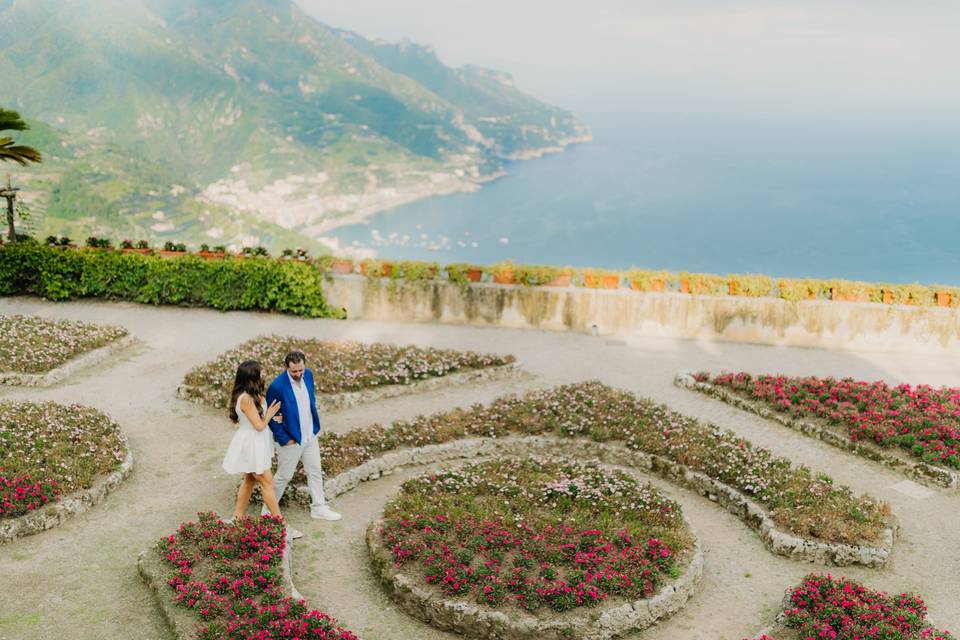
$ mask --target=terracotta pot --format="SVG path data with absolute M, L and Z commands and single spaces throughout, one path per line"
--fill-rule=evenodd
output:
M 869 294 L 865 292 L 848 293 L 848 294 L 838 292 L 838 289 L 831 287 L 831 300 L 837 301 L 858 302 L 865 302 L 869 301 Z
M 385 263 L 382 268 L 382 277 L 392 277 L 394 268 L 394 265 L 389 263 Z
M 681 293 L 690 293 L 690 289 L 689 280 L 685 278 L 680 278 L 680 289 Z
M 341 260 L 335 260 L 331 265 L 331 269 L 332 273 L 339 274 L 347 274 L 352 273 L 353 269 L 353 263 L 349 261 Z
M 883 289 L 882 292 L 882 304 L 893 304 L 893 292 L 888 290 Z
M 556 277 L 548 282 L 544 283 L 544 286 L 559 287 L 565 287 L 570 286 L 572 279 L 571 274 L 561 274 Z
M 620 281 L 620 275 L 606 275 L 600 277 L 600 287 L 606 289 L 615 289 L 619 287 Z
M 598 288 L 599 284 L 599 280 L 596 276 L 584 274 L 583 276 L 584 286 L 588 288 Z
M 187 253 L 184 251 L 176 251 L 164 250 L 162 249 L 157 252 L 160 256 L 169 258 L 170 257 L 176 257 L 185 255 Z
M 736 281 L 728 281 L 728 289 L 729 295 L 733 296 L 737 296 L 738 284 Z
M 639 291 L 662 292 L 665 287 L 665 283 L 661 280 L 653 280 L 649 282 L 647 287 L 642 286 L 640 282 L 636 281 L 631 281 L 630 284 L 633 290 Z
M 949 307 L 951 302 L 951 294 L 947 292 L 939 291 L 935 291 L 935 297 L 937 306 L 945 307 Z
M 205 259 L 209 260 L 218 259 L 224 259 L 226 254 L 225 253 L 208 251 L 201 251 L 197 254 Z
M 471 268 L 467 270 L 466 275 L 470 282 L 480 282 L 483 273 L 482 269 L 478 268 Z
M 494 283 L 499 284 L 515 284 L 516 280 L 515 279 L 514 273 L 511 269 L 507 271 L 497 272 L 493 272 L 493 279 Z

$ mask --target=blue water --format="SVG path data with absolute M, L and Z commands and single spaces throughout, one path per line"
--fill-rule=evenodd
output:
M 487 263 L 509 258 L 517 262 L 616 268 L 637 267 L 722 273 L 758 272 L 778 276 L 863 279 L 877 281 L 960 284 L 960 132 L 923 123 L 904 127 L 874 125 L 647 116 L 607 117 L 588 119 L 596 140 L 538 160 L 509 163 L 507 176 L 484 186 L 480 192 L 428 199 L 383 212 L 363 223 L 329 232 L 343 243 L 372 248 L 385 258 Z

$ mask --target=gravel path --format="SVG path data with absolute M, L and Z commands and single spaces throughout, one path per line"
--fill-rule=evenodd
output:
M 291 333 L 318 338 L 372 340 L 512 353 L 533 376 L 392 399 L 323 416 L 324 427 L 338 432 L 489 400 L 504 394 L 592 378 L 665 402 L 677 410 L 713 421 L 854 488 L 890 501 L 903 529 L 889 567 L 881 571 L 852 568 L 832 570 L 886 590 L 914 590 L 924 595 L 933 618 L 943 628 L 960 630 L 960 519 L 957 490 L 929 490 L 909 482 L 900 475 L 698 394 L 673 387 L 672 377 L 679 370 L 739 370 L 827 375 L 960 386 L 960 363 L 933 355 L 858 353 L 655 339 L 614 339 L 573 334 L 430 325 L 305 320 L 269 314 L 233 313 L 88 302 L 53 304 L 30 298 L 0 299 L 0 314 L 23 313 L 124 325 L 138 340 L 137 346 L 115 358 L 50 389 L 0 388 L 0 398 L 80 402 L 107 412 L 122 425 L 134 451 L 136 467 L 132 476 L 101 505 L 53 530 L 0 547 L 0 640 L 127 637 L 162 640 L 170 637 L 135 571 L 135 555 L 201 509 L 230 513 L 236 482 L 218 466 L 232 431 L 225 415 L 176 398 L 176 387 L 188 369 L 260 333 Z M 709 501 L 653 478 L 684 507 L 704 549 L 706 562 L 703 589 L 675 618 L 635 636 L 644 640 L 687 639 L 735 640 L 750 635 L 769 622 L 786 587 L 817 566 L 794 563 L 768 553 L 751 530 Z M 367 568 L 362 533 L 403 479 L 421 471 L 417 468 L 366 484 L 336 501 L 346 519 L 337 523 L 315 522 L 295 508 L 288 515 L 292 523 L 306 532 L 295 557 L 296 585 L 312 606 L 328 611 L 368 640 L 453 638 L 405 616 L 386 599 Z

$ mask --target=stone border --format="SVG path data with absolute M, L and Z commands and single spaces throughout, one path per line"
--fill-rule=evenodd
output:
M 129 476 L 133 469 L 134 459 L 126 437 L 121 432 L 120 437 L 126 452 L 125 458 L 118 469 L 96 480 L 91 487 L 74 492 L 36 510 L 15 518 L 0 520 L 0 544 L 8 543 L 19 537 L 30 535 L 55 527 L 69 517 L 85 512 L 105 499 L 110 492 Z
M 137 571 L 142 581 L 149 587 L 161 616 L 173 633 L 176 640 L 193 640 L 196 636 L 197 627 L 204 622 L 190 611 L 175 604 L 165 577 L 169 569 L 156 552 L 155 546 L 140 552 L 137 559 Z M 298 600 L 303 599 L 292 583 L 292 541 L 287 537 L 282 556 L 281 571 L 284 584 L 284 594 Z
M 960 484 L 960 473 L 901 455 L 896 451 L 889 451 L 868 442 L 853 442 L 844 434 L 819 421 L 797 419 L 771 409 L 760 402 L 741 397 L 734 392 L 710 383 L 696 381 L 691 372 L 678 372 L 673 380 L 676 386 L 700 392 L 746 411 L 823 441 L 830 445 L 853 453 L 903 473 L 908 477 L 924 484 L 953 488 Z
M 59 367 L 42 374 L 31 374 L 15 372 L 0 372 L 0 385 L 12 385 L 36 387 L 44 387 L 51 386 L 63 380 L 83 368 L 99 364 L 114 354 L 131 346 L 136 340 L 132 335 L 128 334 L 103 346 L 76 356 Z
M 668 582 L 654 596 L 611 606 L 601 606 L 597 609 L 576 610 L 561 614 L 557 620 L 544 621 L 533 615 L 515 610 L 507 612 L 488 609 L 462 600 L 448 599 L 441 597 L 395 567 L 388 549 L 383 546 L 379 530 L 384 520 L 376 520 L 367 526 L 365 540 L 375 572 L 393 600 L 408 614 L 438 629 L 455 632 L 471 637 L 495 640 L 565 640 L 571 638 L 582 640 L 607 640 L 632 632 L 643 630 L 678 612 L 694 594 L 702 578 L 704 559 L 699 543 L 695 536 L 692 552 L 681 576 Z M 637 474 L 637 469 L 621 469 L 633 476 Z M 693 529 L 685 519 L 688 530 L 693 534 Z
M 515 363 L 467 370 L 447 375 L 430 377 L 407 384 L 394 384 L 372 387 L 360 391 L 331 394 L 317 394 L 317 409 L 322 412 L 330 412 L 399 396 L 419 393 L 476 382 L 485 382 L 523 376 L 525 372 Z M 199 403 L 208 406 L 216 406 L 217 397 L 209 388 L 180 384 L 177 389 L 177 398 Z
M 895 520 L 883 531 L 881 544 L 876 547 L 862 545 L 826 542 L 801 537 L 777 528 L 767 509 L 739 491 L 717 480 L 660 456 L 615 445 L 585 440 L 538 436 L 512 436 L 503 438 L 473 438 L 392 451 L 324 481 L 325 495 L 332 499 L 356 487 L 362 482 L 377 479 L 405 466 L 430 464 L 444 461 L 480 457 L 559 453 L 574 458 L 596 458 L 605 463 L 619 465 L 655 474 L 668 481 L 694 491 L 725 508 L 757 533 L 771 552 L 791 559 L 843 566 L 858 564 L 873 568 L 884 567 L 891 553 L 897 529 Z M 287 496 L 300 505 L 309 506 L 311 499 L 306 485 L 289 485 Z

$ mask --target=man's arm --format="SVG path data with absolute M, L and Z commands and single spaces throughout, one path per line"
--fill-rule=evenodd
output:
M 269 426 L 273 434 L 274 439 L 280 446 L 284 446 L 292 439 L 284 428 L 282 423 L 278 421 L 276 417 L 270 420 Z M 276 384 L 272 383 L 267 390 L 266 401 L 268 407 L 273 401 L 278 400 L 283 403 L 282 393 Z M 282 416 L 284 411 L 283 407 L 281 407 L 280 415 Z

